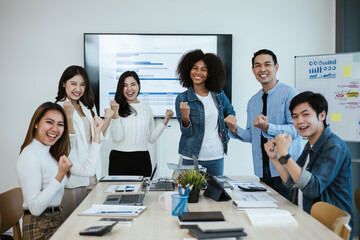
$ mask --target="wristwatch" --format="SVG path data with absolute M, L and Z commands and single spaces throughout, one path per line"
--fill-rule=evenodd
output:
M 279 163 L 283 165 L 287 163 L 289 158 L 292 156 L 290 154 L 286 154 L 288 155 L 283 156 L 278 159 Z

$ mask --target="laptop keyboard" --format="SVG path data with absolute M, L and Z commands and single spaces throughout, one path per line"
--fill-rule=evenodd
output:
M 157 183 L 152 183 L 151 188 L 150 186 L 150 191 L 155 190 L 160 190 L 173 191 L 174 189 L 174 183 L 172 182 L 155 182 Z M 148 185 L 144 184 L 143 183 L 142 190 L 143 191 L 147 190 L 146 189 L 146 186 Z
M 144 194 L 126 194 L 128 195 L 123 195 L 120 200 L 120 204 L 135 203 L 140 203 L 144 196 Z
M 174 188 L 174 187 L 173 183 L 169 182 L 157 182 L 154 187 L 154 189 L 166 189 L 173 190 Z

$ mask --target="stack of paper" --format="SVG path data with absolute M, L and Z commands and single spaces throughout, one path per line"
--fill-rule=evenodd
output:
M 78 214 L 81 215 L 85 215 L 106 216 L 135 216 L 139 215 L 142 211 L 146 209 L 146 206 L 137 206 L 117 205 L 111 205 L 97 204 L 93 204 L 90 208 L 86 210 L 81 213 Z
M 291 214 L 289 211 L 283 209 L 278 209 L 270 208 L 266 209 L 246 209 L 245 211 L 247 214 L 253 226 L 273 226 L 292 225 L 297 226 L 298 224 L 296 220 Z
M 272 201 L 249 201 L 237 200 L 233 200 L 233 206 L 238 210 L 243 210 L 247 208 L 277 208 L 277 204 L 276 204 Z
M 140 182 L 142 181 L 144 177 L 143 176 L 127 175 L 112 175 L 110 176 L 105 176 L 100 179 L 99 182 Z

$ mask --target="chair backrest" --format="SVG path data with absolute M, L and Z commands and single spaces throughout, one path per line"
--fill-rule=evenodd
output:
M 0 234 L 5 232 L 13 226 L 14 238 L 16 240 L 20 240 L 22 239 L 19 221 L 23 214 L 22 203 L 23 205 L 23 198 L 21 188 L 16 188 L 0 194 L 0 220 L 1 218 L 0 227 Z
M 349 224 L 345 224 L 341 233 L 340 236 L 342 238 L 345 240 L 348 240 L 350 238 L 351 232 L 351 226 L 350 228 Z
M 350 226 L 348 224 L 350 221 L 351 217 L 348 213 L 341 209 L 331 204 L 324 202 L 316 202 L 312 207 L 310 213 L 311 217 L 312 216 L 338 235 L 342 237 L 343 234 L 346 237 L 346 234 L 349 229 L 349 233 L 347 237 L 347 238 L 342 238 L 348 240 L 351 230 Z
M 355 192 L 355 203 L 358 210 L 360 213 L 360 187 L 358 187 Z

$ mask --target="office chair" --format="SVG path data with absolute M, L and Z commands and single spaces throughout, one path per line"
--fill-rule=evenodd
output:
M 360 187 L 358 187 L 355 192 L 355 203 L 358 210 L 360 213 Z
M 12 227 L 13 227 L 14 239 L 17 240 L 22 240 L 22 238 L 19 221 L 23 214 L 22 203 L 23 205 L 23 198 L 21 188 L 15 188 L 1 194 L 0 195 L 0 234 L 4 233 Z
M 360 214 L 360 187 L 358 187 L 355 192 L 355 204 L 358 211 Z M 360 236 L 359 235 L 359 240 L 360 240 Z
M 319 221 L 327 227 L 345 240 L 349 240 L 350 235 L 351 231 L 351 227 L 347 224 L 350 222 L 351 217 L 348 213 L 337 207 L 331 204 L 324 202 L 316 202 L 312 207 L 310 213 L 310 215 Z

